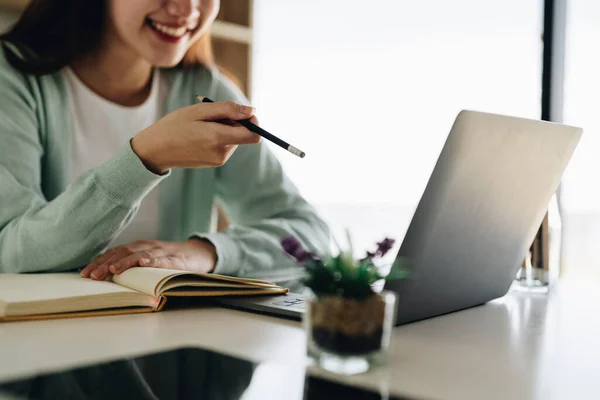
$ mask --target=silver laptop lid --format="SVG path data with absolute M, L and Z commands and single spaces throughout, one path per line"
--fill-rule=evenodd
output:
M 558 187 L 563 173 L 581 137 L 582 129 L 553 123 L 463 110 L 457 117 L 444 146 L 400 248 L 397 261 L 404 257 L 412 271 L 412 279 L 386 282 L 385 288 L 398 292 L 398 324 L 426 318 L 478 305 L 506 294 L 542 221 L 551 197 Z

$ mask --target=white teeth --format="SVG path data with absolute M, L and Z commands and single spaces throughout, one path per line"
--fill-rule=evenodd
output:
M 187 27 L 174 28 L 166 25 L 164 25 L 155 21 L 151 20 L 151 24 L 154 28 L 162 33 L 172 37 L 174 37 L 178 38 L 184 35 L 187 31 Z

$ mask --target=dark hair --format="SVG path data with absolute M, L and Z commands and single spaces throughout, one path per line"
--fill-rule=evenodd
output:
M 26 8 L 17 22 L 9 31 L 4 34 L 0 35 L 1 44 L 9 63 L 18 70 L 26 74 L 43 75 L 53 73 L 70 64 L 77 58 L 94 50 L 99 46 L 104 32 L 107 13 L 106 0 L 32 0 Z M 201 64 L 209 67 L 214 66 L 210 34 L 206 32 L 188 51 L 179 66 L 197 65 Z M 11 46 L 18 50 L 19 56 L 12 51 Z
M 9 31 L 1 35 L 2 46 L 8 61 L 12 66 L 22 72 L 30 74 L 41 75 L 52 73 L 71 63 L 75 58 L 95 49 L 100 43 L 105 28 L 106 8 L 106 0 L 32 0 L 26 8 L 17 22 Z M 6 44 L 14 46 L 21 55 L 17 56 Z

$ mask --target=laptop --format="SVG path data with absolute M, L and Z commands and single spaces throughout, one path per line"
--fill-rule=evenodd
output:
M 384 289 L 396 292 L 398 296 L 396 326 L 477 306 L 503 296 L 507 293 L 543 219 L 552 196 L 558 188 L 562 176 L 582 135 L 582 129 L 554 123 L 465 110 L 459 113 L 453 125 L 395 259 L 407 260 L 412 279 L 385 282 Z M 304 311 L 304 300 L 301 294 L 292 293 L 268 298 L 224 298 L 219 300 L 223 305 L 285 317 L 300 319 Z

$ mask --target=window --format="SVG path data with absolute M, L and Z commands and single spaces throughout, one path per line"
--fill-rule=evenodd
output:
M 584 133 L 563 180 L 561 195 L 563 216 L 564 236 L 564 248 L 563 265 L 577 265 L 576 273 L 580 274 L 599 273 L 590 269 L 600 261 L 597 249 L 597 240 L 600 236 L 600 188 L 595 177 L 600 168 L 600 160 L 598 156 L 600 152 L 600 121 L 597 116 L 600 105 L 597 99 L 600 86 L 600 61 L 593 50 L 600 42 L 600 27 L 598 23 L 600 16 L 600 3 L 593 0 L 572 0 L 568 1 L 565 65 L 564 109 L 564 123 L 583 127 Z
M 288 173 L 306 197 L 316 205 L 340 238 L 345 227 L 349 228 L 355 239 L 355 247 L 362 252 L 385 234 L 401 240 L 455 117 L 462 108 L 534 118 L 540 117 L 542 43 L 541 34 L 543 6 L 540 1 L 507 0 L 502 2 L 429 0 L 420 2 L 331 0 L 325 1 L 255 0 L 255 19 L 253 100 L 262 126 L 308 153 L 305 159 L 298 159 L 273 147 Z

